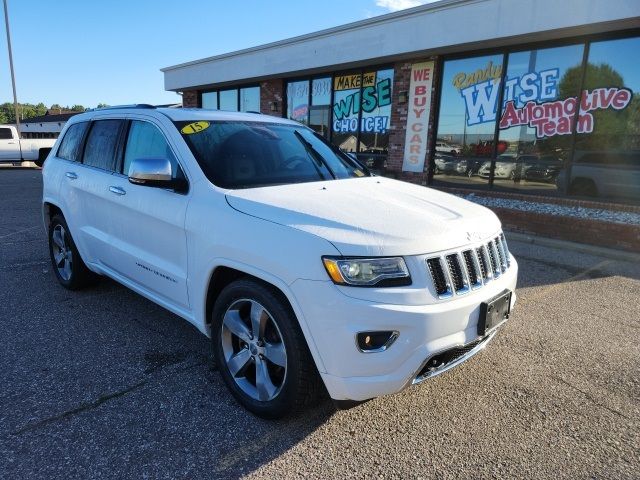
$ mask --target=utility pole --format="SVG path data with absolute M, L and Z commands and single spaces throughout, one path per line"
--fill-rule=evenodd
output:
M 6 30 L 8 53 L 12 83 L 13 94 L 16 123 L 16 127 L 19 137 L 21 136 L 20 127 L 20 121 L 18 109 L 17 95 L 16 90 L 15 77 L 13 63 L 11 42 L 9 26 L 9 20 L 8 13 L 7 0 L 3 0 L 4 6 L 4 10 Z M 21 156 L 22 158 L 22 151 Z

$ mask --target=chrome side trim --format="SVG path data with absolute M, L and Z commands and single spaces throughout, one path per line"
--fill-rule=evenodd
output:
M 361 349 L 358 343 L 358 335 L 364 332 L 357 332 L 354 337 L 357 350 L 361 353 L 369 354 L 370 353 L 378 353 L 386 351 L 397 339 L 399 336 L 399 331 L 393 331 L 389 338 L 385 343 L 385 344 L 380 347 L 376 349 L 364 350 Z
M 422 375 L 416 376 L 411 383 L 416 384 L 420 383 L 428 379 L 439 375 L 463 363 L 482 351 L 493 338 L 496 335 L 498 328 L 496 327 L 477 345 L 471 350 L 455 360 L 439 368 Z M 420 367 L 416 372 L 420 372 L 429 361 L 433 357 L 448 350 L 455 348 L 464 347 L 464 345 L 455 345 L 435 353 L 428 358 Z

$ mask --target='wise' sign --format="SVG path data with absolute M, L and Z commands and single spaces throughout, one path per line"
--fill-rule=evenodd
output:
M 409 100 L 405 146 L 402 171 L 423 172 L 425 159 L 427 151 L 427 139 L 428 127 L 431 105 L 431 93 L 434 62 L 430 61 L 412 65 L 409 95 Z

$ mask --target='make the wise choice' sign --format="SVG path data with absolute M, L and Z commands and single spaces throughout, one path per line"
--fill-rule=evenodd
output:
M 431 105 L 431 93 L 434 62 L 430 61 L 412 65 L 410 85 L 404 157 L 402 170 L 412 172 L 423 172 L 427 148 L 427 136 Z

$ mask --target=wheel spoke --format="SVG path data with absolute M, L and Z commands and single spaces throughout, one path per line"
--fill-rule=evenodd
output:
M 64 265 L 63 270 L 65 275 L 65 279 L 67 280 L 71 278 L 71 262 L 68 260 L 67 259 L 64 263 Z
M 265 309 L 259 303 L 251 301 L 250 315 L 252 327 L 252 333 L 254 337 L 258 339 L 262 339 L 264 334 L 264 329 L 267 317 Z
M 235 377 L 240 376 L 244 376 L 242 375 L 250 363 L 251 355 L 248 349 L 245 348 L 231 357 L 227 362 L 228 367 L 231 375 Z
M 223 321 L 224 326 L 230 330 L 232 334 L 238 337 L 242 340 L 246 342 L 250 340 L 251 335 L 249 329 L 242 320 L 238 310 L 228 310 L 225 315 Z
M 54 259 L 56 267 L 61 268 L 62 268 L 65 259 L 65 255 L 60 250 L 58 253 L 54 253 Z
M 286 367 L 286 351 L 283 343 L 277 343 L 273 344 L 269 343 L 265 343 L 264 349 L 264 354 L 267 359 L 274 364 L 282 367 Z
M 266 362 L 258 357 L 257 356 L 256 365 L 256 386 L 259 398 L 262 401 L 268 401 L 274 396 L 277 389 L 270 377 Z
M 61 229 L 55 228 L 57 229 L 54 229 L 52 237 L 54 242 L 57 247 L 63 250 L 65 249 L 64 241 L 63 236 Z

